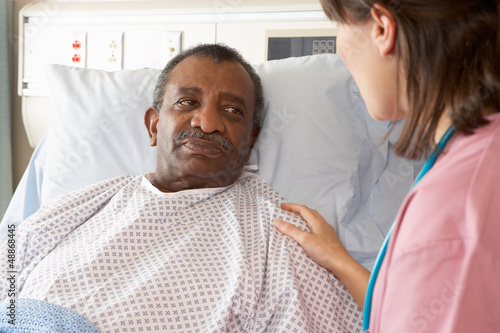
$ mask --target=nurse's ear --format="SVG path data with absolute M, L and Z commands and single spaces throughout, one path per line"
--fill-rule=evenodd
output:
M 393 15 L 388 9 L 381 5 L 377 3 L 372 8 L 370 12 L 371 17 L 374 22 L 372 28 L 371 35 L 379 51 L 379 54 L 384 57 L 384 56 L 395 55 L 396 35 L 396 23 Z

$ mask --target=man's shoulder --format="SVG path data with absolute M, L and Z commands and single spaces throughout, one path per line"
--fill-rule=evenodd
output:
M 63 194 L 44 205 L 35 215 L 45 215 L 55 211 L 60 212 L 66 211 L 70 208 L 74 208 L 78 206 L 85 205 L 95 201 L 104 202 L 109 201 L 109 199 L 126 186 L 138 186 L 142 179 L 143 175 L 125 175 L 104 180 L 67 193 Z
M 62 200 L 69 197 L 75 197 L 80 198 L 91 197 L 110 191 L 115 191 L 120 189 L 129 184 L 133 184 L 137 183 L 137 186 L 141 181 L 144 175 L 126 175 L 107 179 L 64 194 L 57 198 L 55 201 Z
M 132 188 L 136 188 L 141 184 L 142 176 L 123 176 L 102 181 L 62 195 L 46 204 L 21 224 L 18 230 L 18 235 L 19 239 L 29 239 L 31 243 L 35 239 L 50 239 L 52 245 L 54 245 L 103 209 L 118 193 L 123 192 L 123 189 L 127 187 L 133 191 Z
M 264 207 L 268 210 L 272 210 L 273 218 L 284 220 L 304 230 L 309 230 L 306 222 L 300 215 L 286 211 L 281 208 L 281 203 L 285 203 L 289 202 L 283 195 L 265 181 L 260 175 L 254 173 L 250 173 L 241 178 L 236 182 L 241 184 L 242 190 L 244 193 L 248 193 L 253 202 L 258 205 Z
M 254 193 L 262 195 L 276 198 L 280 200 L 284 200 L 283 196 L 275 189 L 264 180 L 260 175 L 250 172 L 243 172 L 242 176 L 238 179 L 235 185 L 239 185 L 243 191 L 250 191 Z

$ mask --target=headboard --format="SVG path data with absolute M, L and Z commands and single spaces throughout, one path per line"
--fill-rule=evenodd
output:
M 24 123 L 30 145 L 34 148 L 48 128 L 50 116 L 50 102 L 45 69 L 48 64 L 59 64 L 107 70 L 150 68 L 162 68 L 170 58 L 180 50 L 196 44 L 217 42 L 227 44 L 239 50 L 247 60 L 254 64 L 258 64 L 266 60 L 267 48 L 266 36 L 333 36 L 336 32 L 335 26 L 326 17 L 317 0 L 291 0 L 267 2 L 263 0 L 217 0 L 209 2 L 198 0 L 179 1 L 135 1 L 105 2 L 39 1 L 28 4 L 19 13 L 19 78 L 18 93 L 22 98 L 22 110 Z

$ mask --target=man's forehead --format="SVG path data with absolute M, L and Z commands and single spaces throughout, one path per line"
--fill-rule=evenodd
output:
M 204 91 L 203 83 L 208 83 L 209 88 L 217 82 L 220 83 L 218 87 L 225 86 L 226 89 L 220 92 L 228 94 L 238 95 L 242 98 L 252 100 L 255 88 L 252 80 L 249 74 L 239 62 L 230 60 L 216 63 L 214 59 L 210 57 L 203 57 L 195 55 L 191 55 L 177 64 L 170 72 L 166 88 L 166 92 L 175 93 L 183 93 L 187 92 L 200 93 Z M 228 70 L 227 66 L 232 66 L 231 70 Z

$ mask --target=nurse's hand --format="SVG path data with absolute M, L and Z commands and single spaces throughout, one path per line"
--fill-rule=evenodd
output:
M 339 239 L 333 227 L 325 221 L 323 217 L 316 211 L 305 206 L 296 204 L 285 203 L 281 205 L 282 209 L 301 215 L 307 223 L 311 232 L 304 231 L 286 222 L 279 220 L 274 222 L 276 228 L 284 234 L 292 238 L 299 243 L 306 253 L 310 257 L 319 265 L 331 271 L 333 274 L 338 275 L 342 270 L 342 265 L 351 258 L 349 254 Z
M 274 221 L 275 227 L 282 233 L 292 238 L 299 243 L 309 257 L 314 260 L 317 264 L 329 270 L 341 280 L 354 298 L 360 307 L 363 308 L 370 272 L 352 258 L 346 249 L 340 241 L 333 227 L 328 223 L 324 219 L 318 212 L 314 210 L 302 205 L 286 203 L 281 205 L 282 209 L 301 215 L 309 226 L 310 232 L 304 231 L 286 222 L 279 220 Z

